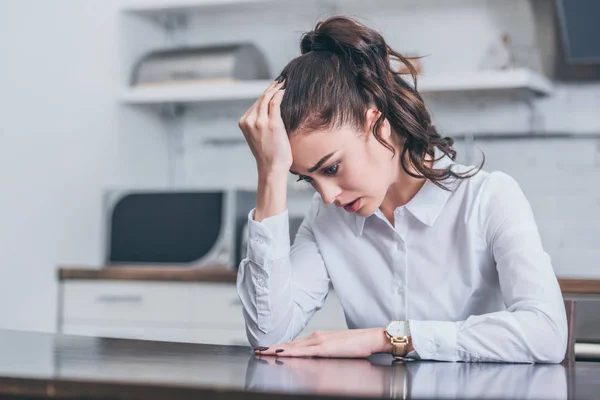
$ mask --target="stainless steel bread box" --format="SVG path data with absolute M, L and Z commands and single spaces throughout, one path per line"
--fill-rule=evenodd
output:
M 131 77 L 131 86 L 180 82 L 223 80 L 245 80 L 270 79 L 268 64 L 262 52 L 254 45 L 250 43 L 237 44 L 207 47 L 183 48 L 155 51 L 148 53 L 137 62 Z

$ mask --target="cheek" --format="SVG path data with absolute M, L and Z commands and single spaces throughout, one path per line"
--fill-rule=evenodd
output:
M 339 183 L 344 191 L 359 192 L 365 195 L 374 195 L 373 191 L 378 191 L 378 188 L 384 185 L 387 180 L 387 176 L 383 172 L 380 165 L 369 162 L 366 159 L 365 162 L 353 162 L 352 166 L 347 169 Z

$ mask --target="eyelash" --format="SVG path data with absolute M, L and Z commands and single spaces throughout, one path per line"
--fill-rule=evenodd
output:
M 333 176 L 338 172 L 339 168 L 339 162 L 338 162 L 321 170 L 322 173 L 329 176 Z M 299 176 L 297 180 L 297 182 L 302 181 L 306 181 L 307 183 L 311 183 L 313 182 L 312 178 L 311 178 L 307 176 Z

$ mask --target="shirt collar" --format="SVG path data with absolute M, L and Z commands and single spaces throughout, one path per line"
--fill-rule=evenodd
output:
M 441 213 L 451 195 L 455 187 L 456 179 L 451 177 L 441 182 L 445 186 L 452 190 L 451 191 L 445 190 L 437 186 L 432 182 L 428 180 L 425 183 L 417 193 L 405 206 L 410 213 L 422 223 L 429 226 L 433 225 Z M 455 164 L 453 160 L 436 148 L 435 153 L 436 158 L 440 159 L 434 163 L 434 169 L 445 169 L 450 165 Z M 361 237 L 366 219 L 372 217 L 363 217 L 354 215 L 355 219 L 355 227 L 357 235 Z

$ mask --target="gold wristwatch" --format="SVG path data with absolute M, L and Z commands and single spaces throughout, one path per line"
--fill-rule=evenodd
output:
M 407 356 L 410 339 L 410 330 L 408 321 L 391 321 L 387 326 L 384 331 L 388 338 L 389 338 L 392 345 L 392 355 L 396 358 L 402 358 Z

